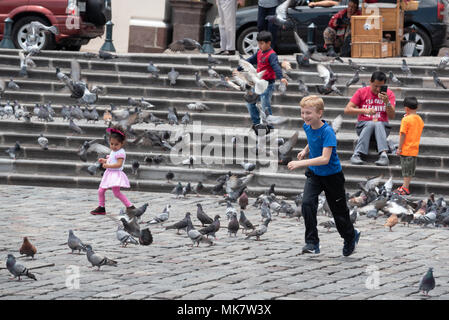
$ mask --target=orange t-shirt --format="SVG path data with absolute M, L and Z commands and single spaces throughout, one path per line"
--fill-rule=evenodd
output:
M 400 130 L 400 134 L 404 133 L 406 135 L 404 143 L 402 149 L 401 155 L 406 156 L 417 156 L 419 152 L 419 147 L 420 139 L 424 125 L 424 123 L 422 119 L 419 115 L 415 114 L 411 114 L 404 116 L 401 122 Z

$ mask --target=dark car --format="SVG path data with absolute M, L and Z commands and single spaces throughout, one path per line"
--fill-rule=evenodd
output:
M 409 35 L 409 27 L 414 24 L 417 26 L 417 48 L 419 55 L 436 55 L 441 47 L 446 46 L 447 36 L 447 27 L 445 13 L 445 6 L 442 0 L 420 0 L 419 9 L 415 11 L 406 11 L 404 25 L 404 39 L 408 39 Z M 316 25 L 315 42 L 318 46 L 318 50 L 323 50 L 324 41 L 323 38 L 323 32 L 332 16 L 339 11 L 347 7 L 348 0 L 341 0 L 339 5 L 331 7 L 319 7 L 311 8 L 306 5 L 297 6 L 288 10 L 288 14 L 296 20 L 298 24 L 298 34 L 305 40 L 307 40 L 307 28 L 312 22 Z M 252 6 L 243 8 L 237 11 L 236 18 L 236 47 L 239 52 L 243 54 L 251 54 L 257 51 L 257 6 Z M 291 54 L 298 51 L 294 38 L 292 30 L 283 30 L 279 27 L 277 52 L 283 54 Z M 213 40 L 219 47 L 219 33 L 218 26 L 215 26 Z
M 48 26 L 52 25 L 57 27 L 59 31 L 58 35 L 42 32 L 38 36 L 38 44 L 41 49 L 55 49 L 80 50 L 81 46 L 87 44 L 91 39 L 103 36 L 105 29 L 105 23 L 111 19 L 111 9 L 104 0 L 0 0 L 0 38 L 3 38 L 5 19 L 9 17 L 13 20 L 12 33 L 12 39 L 16 48 L 25 48 L 25 43 L 29 24 L 33 21 L 38 21 Z

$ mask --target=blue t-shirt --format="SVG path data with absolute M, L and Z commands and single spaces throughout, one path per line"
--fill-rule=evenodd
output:
M 309 166 L 310 170 L 315 174 L 319 176 L 327 176 L 335 174 L 342 170 L 340 162 L 336 151 L 337 141 L 336 136 L 331 126 L 328 125 L 325 120 L 321 120 L 325 123 L 320 128 L 315 130 L 311 128 L 311 126 L 304 124 L 303 128 L 307 136 L 308 143 L 309 149 L 309 159 L 320 157 L 322 154 L 324 147 L 333 147 L 331 156 L 328 164 L 319 166 Z

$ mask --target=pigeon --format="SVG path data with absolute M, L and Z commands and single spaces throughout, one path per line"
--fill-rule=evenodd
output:
M 138 175 L 139 167 L 140 169 L 140 164 L 137 160 L 133 160 L 132 163 L 132 174 L 136 176 Z
M 247 173 L 252 171 L 256 168 L 256 164 L 254 163 L 246 162 L 242 161 L 240 164 Z
M 442 57 L 441 58 L 437 67 L 437 70 L 444 70 L 448 64 L 449 62 L 449 52 L 447 51 L 446 51 L 444 56 Z
M 296 59 L 298 66 L 309 67 L 310 65 L 310 60 L 308 56 L 303 54 L 297 54 L 296 57 Z
M 370 190 L 374 190 L 375 187 L 380 184 L 383 175 L 381 175 L 379 176 L 370 178 L 369 177 L 365 183 L 359 182 L 358 185 L 365 193 L 366 194 L 368 194 Z
M 245 210 L 248 205 L 249 199 L 248 201 L 248 197 L 245 191 L 244 190 L 238 199 L 238 203 L 241 209 Z
M 265 92 L 268 86 L 268 81 L 261 78 L 263 77 L 264 71 L 262 71 L 258 73 L 257 71 L 252 64 L 247 61 L 240 55 L 239 58 L 239 66 L 243 69 L 242 73 L 245 77 L 249 83 L 249 85 L 253 86 L 254 87 L 254 91 L 257 95 L 261 95 L 264 91 Z
M 283 144 L 278 148 L 278 155 L 279 163 L 282 164 L 287 165 L 288 162 L 292 160 L 290 155 L 293 148 L 296 144 L 298 140 L 298 131 L 294 131 L 296 132 Z
M 195 157 L 191 156 L 189 158 L 182 160 L 182 164 L 184 165 L 188 165 L 189 168 L 193 168 L 193 164 L 195 160 Z
M 432 72 L 433 78 L 434 83 L 437 88 L 440 87 L 444 88 L 442 89 L 447 89 L 447 88 L 438 76 L 437 77 L 436 71 L 433 70 Z
M 104 60 L 108 60 L 118 58 L 118 56 L 110 53 L 111 52 L 100 50 L 99 51 L 99 57 Z
M 264 218 L 267 219 L 271 219 L 272 216 L 270 208 L 267 202 L 265 201 L 263 201 L 263 202 L 260 209 L 261 212 L 262 222 Z
M 357 83 L 360 79 L 359 75 L 359 71 L 356 71 L 354 75 L 351 79 L 346 82 L 346 86 L 347 88 L 352 85 Z
M 407 75 L 405 76 L 411 76 L 413 75 L 405 59 L 402 59 L 401 71 L 405 74 Z
M 24 237 L 22 246 L 21 247 L 18 252 L 22 255 L 26 255 L 27 257 L 31 256 L 33 260 L 34 258 L 34 256 L 37 252 L 37 250 L 35 246 L 29 241 L 28 237 Z
M 170 170 L 169 170 L 165 177 L 166 177 L 167 181 L 167 183 L 171 183 L 171 180 L 175 179 L 174 178 L 174 173 Z
M 259 95 L 255 93 L 252 87 L 248 85 L 247 89 L 246 90 L 244 95 L 244 99 L 247 103 L 254 104 L 259 100 Z
M 328 220 L 330 221 L 326 221 L 319 224 L 319 225 L 324 227 L 327 228 L 327 232 L 328 230 L 328 233 L 331 228 L 335 228 L 336 226 L 334 221 L 332 220 Z
M 392 229 L 398 222 L 398 216 L 396 214 L 392 214 L 387 220 L 385 224 L 384 225 L 385 227 L 389 227 L 389 231 L 392 231 Z
M 146 229 L 141 230 L 139 238 L 139 243 L 142 245 L 146 245 L 144 246 L 150 245 L 153 241 L 153 237 L 149 228 L 144 228 Z
M 155 78 L 159 78 L 159 74 L 160 70 L 150 61 L 147 67 L 147 71 Z
M 408 227 L 413 220 L 414 218 L 414 215 L 412 214 L 403 214 L 401 217 L 400 222 L 405 224 L 407 224 Z
M 208 69 L 208 75 L 213 78 L 220 78 L 220 76 L 209 64 Z
M 352 61 L 352 59 L 348 59 L 348 63 L 350 68 L 355 71 L 365 71 L 366 69 L 366 68 Z
M 186 197 L 187 193 L 188 195 L 192 190 L 190 182 L 188 182 L 183 188 L 182 193 L 183 197 Z
M 182 184 L 180 183 L 182 182 L 178 182 L 177 186 L 175 186 L 171 192 L 171 194 L 176 194 L 177 198 L 178 197 L 182 194 L 183 188 Z
M 122 223 L 125 231 L 129 233 L 131 235 L 135 237 L 139 237 L 140 235 L 140 228 L 138 223 L 137 222 L 137 218 L 135 217 L 130 220 L 129 221 L 124 218 L 119 219 Z
M 204 212 L 201 204 L 199 203 L 197 203 L 197 217 L 200 222 L 201 222 L 203 228 L 205 225 L 206 224 L 212 224 L 214 220 L 210 217 Z
M 20 86 L 12 79 L 14 78 L 10 78 L 10 82 L 9 80 L 7 87 L 9 88 L 7 89 L 14 90 L 19 90 L 20 88 Z
M 38 139 L 37 138 L 38 143 L 43 150 L 48 150 L 48 139 L 45 137 L 44 137 L 42 133 L 41 133 Z
M 255 228 L 251 222 L 249 221 L 245 215 L 243 210 L 241 210 L 240 213 L 239 223 L 242 227 L 242 233 L 245 232 L 250 229 L 254 231 L 255 229 Z
M 191 220 L 188 220 L 187 233 L 189 237 L 192 241 L 192 248 L 194 244 L 197 243 L 197 247 L 198 247 L 200 242 L 208 243 L 210 247 L 213 243 L 212 240 L 209 239 L 200 232 L 194 228 L 192 223 Z
M 388 78 L 391 82 L 395 84 L 396 85 L 401 86 L 404 84 L 392 73 L 394 72 L 390 71 L 388 73 Z
M 190 124 L 192 122 L 190 114 L 187 111 L 184 116 L 183 116 L 181 120 L 181 124 L 186 125 Z
M 176 80 L 177 80 L 179 76 L 179 72 L 175 71 L 174 67 L 172 67 L 170 72 L 168 74 L 168 80 L 170 81 L 170 85 L 174 85 L 176 84 Z
M 206 105 L 200 102 L 194 102 L 196 103 L 191 103 L 187 105 L 187 108 L 190 110 L 195 111 L 199 111 L 210 110 L 210 108 Z
M 188 224 L 188 221 L 191 221 L 190 215 L 192 214 L 189 212 L 188 211 L 185 215 L 184 219 L 181 220 L 172 225 L 166 227 L 165 230 L 173 229 L 177 229 L 177 234 L 179 234 L 179 230 L 186 229 Z
M 342 94 L 339 90 L 336 85 L 337 77 L 330 67 L 331 66 L 326 66 L 320 63 L 318 64 L 317 65 L 317 70 L 324 83 L 322 86 L 316 86 L 319 93 L 322 94 L 328 94 L 334 92 L 340 95 L 342 95 Z
M 287 88 L 284 82 L 280 82 L 278 86 L 278 90 L 280 93 L 280 95 L 285 95 L 285 94 L 287 90 Z
M 340 115 L 338 115 L 332 122 L 332 129 L 333 129 L 335 134 L 337 134 L 339 131 L 342 125 L 343 121 L 343 117 Z
M 265 20 L 278 26 L 286 28 L 292 26 L 293 24 L 287 15 L 288 9 L 292 4 L 294 0 L 287 0 L 277 6 L 276 8 L 275 15 L 269 15 L 265 17 Z
M 237 219 L 237 212 L 233 212 L 231 219 L 228 224 L 228 233 L 230 237 L 233 233 L 236 238 L 237 233 L 239 229 L 239 222 Z
M 237 212 L 236 211 L 234 207 L 233 207 L 231 202 L 230 201 L 226 201 L 227 205 L 226 212 L 226 216 L 228 220 L 230 220 L 233 214 Z
M 202 88 L 209 89 L 209 88 L 205 82 L 201 78 L 199 72 L 196 72 L 195 75 L 195 82 L 198 87 Z
M 14 146 L 9 148 L 6 150 L 5 151 L 10 157 L 10 158 L 15 160 L 17 156 L 17 152 L 18 153 L 23 150 L 22 149 L 19 142 L 17 140 Z
M 101 256 L 95 253 L 90 245 L 86 245 L 87 255 L 86 253 L 88 261 L 93 265 L 91 266 L 96 266 L 100 271 L 100 267 L 106 265 L 117 267 L 117 261 L 115 261 L 104 256 Z
M 217 65 L 222 63 L 222 62 L 213 57 L 212 56 L 209 52 L 208 56 L 208 60 L 207 58 L 208 64 L 209 66 L 213 65 Z
M 296 43 L 303 55 L 310 59 L 314 61 L 321 62 L 331 62 L 335 60 L 340 61 L 338 62 L 344 63 L 344 62 L 339 56 L 331 57 L 333 56 L 328 56 L 324 54 L 317 51 L 317 47 L 315 46 L 311 46 L 307 45 L 305 41 L 301 38 L 295 30 L 293 32 Z
M 427 296 L 429 292 L 435 288 L 435 280 L 433 274 L 433 269 L 434 268 L 430 267 L 427 272 L 423 277 L 420 282 L 419 287 L 419 291 L 421 291 Z
M 252 237 L 256 237 L 257 242 L 259 239 L 260 241 L 260 237 L 267 232 L 267 227 L 271 220 L 272 219 L 268 218 L 263 223 L 259 228 L 259 229 L 254 230 L 248 234 L 247 235 L 245 239 L 246 240 Z
M 75 124 L 72 118 L 70 118 L 69 127 L 74 133 L 82 134 L 85 132 L 76 124 Z
M 126 214 L 128 215 L 130 219 L 135 218 L 133 217 L 139 218 L 142 216 L 147 209 L 149 204 L 147 202 L 140 207 L 132 209 L 128 209 L 126 210 Z
M 350 220 L 352 224 L 355 224 L 357 219 L 358 214 L 357 209 L 357 207 L 354 207 L 352 211 L 350 213 Z
M 307 86 L 300 78 L 298 81 L 298 87 L 299 91 L 302 96 L 308 96 L 310 94 Z
M 189 51 L 197 49 L 201 51 L 202 47 L 200 43 L 190 38 L 183 38 L 185 39 L 177 40 L 175 41 L 168 46 L 172 51 L 183 51 L 187 50 Z
M 86 251 L 86 245 L 84 245 L 82 241 L 76 236 L 75 235 L 72 230 L 69 230 L 69 235 L 67 244 L 72 251 L 72 255 L 74 251 L 77 250 L 78 250 L 80 254 L 81 250 Z
M 214 236 L 215 239 L 217 239 L 215 235 L 215 233 L 219 231 L 220 227 L 220 217 L 221 216 L 217 215 L 214 217 L 214 221 L 209 225 L 199 230 L 200 233 L 209 237 L 209 235 Z
M 204 186 L 200 180 L 197 184 L 197 185 L 194 186 L 193 190 L 196 194 L 198 197 L 203 190 L 204 190 Z
M 128 232 L 124 230 L 123 226 L 118 226 L 116 233 L 116 236 L 118 240 L 119 240 L 123 247 L 125 247 L 130 243 L 138 245 L 138 241 L 131 236 Z
M 20 281 L 22 276 L 26 276 L 37 281 L 37 279 L 34 274 L 30 273 L 28 269 L 22 265 L 16 262 L 14 255 L 10 254 L 8 254 L 6 264 L 8 270 L 12 275 Z
M 168 110 L 168 116 L 167 114 L 168 123 L 171 125 L 175 124 L 177 125 L 179 124 L 178 119 L 177 112 L 175 107 L 169 107 Z
M 161 213 L 151 220 L 146 223 L 150 224 L 155 224 L 162 223 L 168 220 L 171 206 L 170 204 L 167 204 L 164 209 L 162 213 Z

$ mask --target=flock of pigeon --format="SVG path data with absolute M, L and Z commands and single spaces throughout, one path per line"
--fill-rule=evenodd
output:
M 427 200 L 414 202 L 392 192 L 392 177 L 380 187 L 383 176 L 368 179 L 360 185 L 360 191 L 347 197 L 351 211 L 351 220 L 355 224 L 359 216 L 364 215 L 373 219 L 383 216 L 387 217 L 385 225 L 391 232 L 397 223 L 440 226 L 449 226 L 449 212 L 443 198 L 435 199 L 432 194 Z M 244 211 L 248 205 L 247 185 L 255 175 L 251 173 L 257 165 L 249 162 L 240 162 L 247 174 L 241 177 L 229 172 L 217 179 L 217 183 L 211 190 L 213 194 L 225 196 L 220 202 L 226 204 L 227 229 L 229 236 L 236 236 L 239 229 L 246 234 L 245 240 L 254 237 L 258 240 L 266 233 L 273 214 L 284 213 L 286 217 L 301 217 L 301 193 L 296 197 L 293 205 L 275 195 L 273 186 L 258 197 L 253 205 L 260 210 L 262 223 L 257 228 L 247 218 Z M 136 133 L 131 126 L 137 123 L 151 123 L 156 126 L 166 122 L 149 111 L 155 106 L 143 98 L 138 99 L 128 98 L 128 108 L 118 108 L 111 104 L 109 110 L 104 110 L 103 121 L 109 126 L 115 121 L 124 127 L 133 139 L 128 144 L 144 147 L 158 146 L 167 151 L 190 144 L 190 135 L 185 130 L 185 126 L 191 122 L 191 116 L 188 112 L 181 118 L 173 106 L 168 109 L 167 124 L 183 126 L 174 137 L 167 131 L 154 132 L 145 129 L 143 133 Z M 83 130 L 72 120 L 100 121 L 100 117 L 95 106 L 89 107 L 98 101 L 98 95 L 105 91 L 101 86 L 91 87 L 81 79 L 81 67 L 74 59 L 71 63 L 71 72 L 69 76 L 56 69 L 56 78 L 65 84 L 78 104 L 62 107 L 61 117 L 69 122 L 71 132 L 82 134 Z M 240 56 L 239 62 L 242 72 L 235 72 L 231 78 L 216 72 L 212 66 L 222 63 L 209 54 L 207 75 L 218 80 L 214 87 L 245 91 L 244 100 L 251 103 L 258 102 L 258 97 L 266 88 L 268 83 L 262 79 L 263 73 L 257 73 L 255 68 Z M 147 228 L 140 229 L 141 219 L 149 204 L 145 204 L 129 213 L 123 213 L 115 235 L 124 248 L 129 244 L 150 245 L 154 239 L 148 226 L 169 222 L 170 205 L 166 206 L 163 212 L 146 222 Z M 336 85 L 337 77 L 326 62 L 343 61 L 338 57 L 329 57 L 317 51 L 315 47 L 309 46 L 295 33 L 295 38 L 301 54 L 296 56 L 298 67 L 311 65 L 309 60 L 317 61 L 318 72 L 324 83 L 316 88 L 320 94 L 341 93 Z M 197 217 L 203 228 L 196 230 L 188 211 L 183 219 L 164 228 L 168 229 L 184 230 L 192 242 L 192 247 L 201 243 L 214 245 L 210 237 L 216 238 L 216 234 L 220 229 L 220 216 L 216 215 L 213 219 L 204 212 L 202 206 L 197 203 Z M 29 112 L 16 101 L 12 105 L 9 101 L 0 109 L 0 117 L 13 117 L 30 122 L 32 115 L 43 121 L 54 121 L 55 113 L 50 102 L 42 105 L 36 104 L 33 113 Z M 103 265 L 117 266 L 117 262 L 94 252 L 92 246 L 84 243 L 70 230 L 67 244 L 72 251 L 85 251 L 88 261 L 99 269 Z M 103 138 L 84 142 L 77 151 L 80 159 L 86 163 L 88 153 L 104 155 L 109 153 L 107 133 Z M 292 160 L 291 152 L 298 139 L 298 131 L 289 140 L 278 140 L 278 163 L 285 164 Z M 40 52 L 30 39 L 30 49 L 19 53 L 21 60 L 21 75 L 26 77 L 27 69 L 36 66 L 30 57 Z M 6 267 L 16 277 L 26 276 L 36 280 L 26 267 L 16 262 L 15 257 L 9 253 Z M 179 182 L 171 192 L 177 197 L 186 197 L 189 193 L 201 194 L 204 188 L 201 181 L 193 188 L 189 182 L 184 186 Z M 200 49 L 194 40 L 186 38 L 173 43 L 170 47 L 173 51 Z M 261 112 L 261 127 L 283 124 L 286 118 L 269 115 Z M 431 268 L 420 283 L 420 289 L 427 294 L 435 285 Z M 355 72 L 354 77 L 346 83 L 346 88 L 359 82 L 359 73 L 365 69 L 348 58 L 349 65 Z M 446 88 L 435 72 L 444 69 L 449 62 L 449 56 L 447 52 L 433 73 L 435 85 Z M 20 253 L 33 257 L 37 250 L 25 236 Z M 7 90 L 19 90 L 19 86 L 11 79 L 8 85 L 0 80 L 0 96 Z M 167 74 L 170 86 L 175 86 L 180 73 L 173 66 Z M 187 103 L 187 109 L 194 111 L 210 110 L 208 106 L 201 102 Z M 206 83 L 198 71 L 195 75 L 195 84 L 202 89 L 210 89 L 211 85 Z M 319 212 L 331 214 L 325 198 L 322 194 L 319 199 Z M 146 156 L 144 162 L 148 164 L 158 164 L 165 160 L 164 156 Z M 20 143 L 17 143 L 5 152 L 14 160 L 21 149 Z M 148 73 L 155 78 L 159 78 L 160 70 L 151 61 L 147 67 Z M 43 150 L 48 150 L 48 139 L 41 134 L 36 140 Z M 118 57 L 112 54 L 100 50 L 98 57 L 106 60 Z M 304 96 L 309 94 L 307 85 L 299 79 L 299 90 Z M 93 175 L 103 168 L 96 162 L 87 169 Z M 331 123 L 336 133 L 339 129 L 342 119 L 340 115 Z M 289 62 L 282 62 L 284 77 L 291 79 L 287 76 L 291 68 Z M 141 164 L 136 159 L 132 163 L 133 174 L 137 175 Z M 398 85 L 403 85 L 390 70 L 388 76 L 390 81 Z M 319 224 L 328 229 L 335 227 L 334 221 L 330 220 Z M 57 32 L 53 29 L 46 29 L 39 25 L 34 25 L 34 32 L 46 31 Z M 403 59 L 402 71 L 408 76 L 413 75 Z M 181 162 L 192 167 L 195 159 L 191 156 Z M 169 170 L 166 175 L 167 182 L 171 182 L 175 177 L 173 172 Z M 274 19 L 280 24 L 284 23 L 279 15 L 284 8 L 280 9 Z M 285 86 L 279 86 L 278 90 L 283 94 L 287 91 Z M 232 204 L 237 202 L 240 208 L 239 214 Z M 87 52 L 86 57 L 93 58 L 98 56 Z M 291 1 L 286 1 L 286 9 Z

